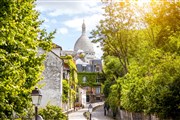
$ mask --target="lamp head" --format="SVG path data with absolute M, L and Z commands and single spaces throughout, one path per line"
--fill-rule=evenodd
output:
M 36 87 L 33 91 L 32 89 L 31 98 L 32 96 L 32 101 L 33 105 L 37 106 L 40 105 L 42 97 L 41 91 Z

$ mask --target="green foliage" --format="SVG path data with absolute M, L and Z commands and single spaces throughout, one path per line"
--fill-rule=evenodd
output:
M 109 56 L 107 56 L 104 60 L 104 67 L 103 68 L 106 79 L 110 81 L 114 81 L 119 77 L 123 76 L 123 70 L 122 66 L 119 61 L 117 57 Z
M 20 115 L 27 110 L 28 104 L 31 100 L 30 98 L 30 94 L 35 85 L 41 80 L 41 74 L 43 70 L 43 61 L 45 58 L 45 54 L 41 55 L 38 54 L 38 50 L 40 47 L 44 49 L 45 53 L 51 49 L 51 41 L 53 37 L 53 33 L 48 34 L 43 30 L 39 29 L 42 22 L 38 20 L 39 13 L 35 9 L 34 0 L 25 1 L 13 0 L 1 0 L 0 3 L 0 97 L 1 95 L 0 102 L 0 119 L 10 118 L 14 112 Z
M 173 35 L 173 36 L 178 35 L 179 37 L 180 25 L 180 20 L 179 22 L 180 13 L 179 15 L 180 2 L 156 2 L 156 4 L 155 5 L 152 1 L 150 9 L 151 11 L 146 15 L 145 20 L 146 21 L 148 25 L 152 27 L 152 26 L 157 28 L 158 26 L 158 31 L 156 36 L 152 35 L 154 34 L 153 29 L 151 29 L 150 35 L 153 36 L 152 41 L 156 47 L 161 48 L 166 51 L 166 50 L 170 50 L 173 48 L 169 48 L 169 41 L 170 41 L 169 37 Z
M 57 106 L 49 105 L 49 103 L 46 107 L 46 108 L 43 109 L 43 108 L 39 110 L 39 115 L 41 115 L 42 116 L 44 120 L 68 120 L 67 116 L 63 113 L 62 112 L 61 108 Z
M 180 47 L 180 26 L 179 15 L 180 2 L 165 2 L 153 2 L 147 5 L 148 10 L 142 9 L 139 12 L 138 9 L 134 9 L 133 5 L 127 2 L 122 4 L 109 2 L 105 9 L 105 19 L 101 21 L 96 31 L 91 32 L 94 38 L 95 36 L 95 42 L 100 42 L 103 46 L 105 67 L 104 71 L 106 76 L 106 80 L 104 87 L 104 93 L 110 106 L 114 109 L 118 106 L 133 112 L 142 112 L 150 114 L 154 114 L 161 118 L 178 119 L 180 112 L 180 95 L 179 90 L 180 82 L 180 53 L 179 55 Z M 142 15 L 141 20 L 135 17 L 134 12 Z M 132 19 L 128 19 L 131 15 Z
M 120 104 L 121 92 L 120 93 L 121 89 L 121 84 L 119 83 L 118 83 L 111 85 L 110 90 L 111 88 L 111 90 L 106 101 L 113 111 L 116 111 L 117 107 L 120 106 L 121 102 Z
M 62 100 L 63 102 L 67 102 L 68 100 L 68 92 L 70 89 L 70 87 L 67 81 L 68 80 L 64 80 L 62 81 L 63 85 L 63 89 Z
M 178 115 L 180 111 L 179 106 L 180 95 L 177 91 L 179 90 L 179 82 L 176 82 L 179 80 L 180 74 L 179 75 L 180 67 L 180 62 L 179 64 L 180 57 L 168 54 L 164 55 L 165 54 L 160 51 L 152 51 L 149 55 L 150 58 L 145 58 L 148 59 L 145 64 L 135 64 L 131 66 L 130 73 L 132 74 L 127 74 L 125 79 L 122 84 L 122 90 L 121 105 L 126 109 L 130 111 L 142 112 L 149 113 L 157 114 L 159 117 L 166 118 L 170 118 Z M 176 85 L 173 83 L 177 83 Z
M 85 119 L 90 120 L 90 112 L 84 112 L 83 115 L 87 118 Z
M 61 60 L 62 58 L 67 65 L 68 63 L 68 65 L 70 68 L 70 70 L 77 70 L 76 65 L 71 55 L 66 55 L 68 56 L 61 56 Z
M 66 55 L 68 56 L 61 56 L 61 59 L 70 59 L 74 58 L 70 55 Z
M 96 82 L 98 74 L 99 73 L 94 73 L 90 72 L 92 73 L 88 72 L 79 72 L 78 75 L 79 85 L 84 86 L 88 86 L 92 87 L 98 85 L 100 84 Z M 83 77 L 86 77 L 86 82 L 83 82 Z
M 76 97 L 76 93 L 78 81 L 77 70 L 76 65 L 71 55 L 66 55 L 68 56 L 61 56 L 61 60 L 62 59 L 64 60 L 64 64 L 68 66 L 70 70 L 69 83 L 65 80 L 63 81 L 63 85 L 65 85 L 63 88 L 63 93 L 62 98 L 63 96 L 63 102 L 67 103 L 68 98 L 69 99 L 71 104 L 72 103 L 75 101 Z
M 116 91 L 112 90 L 111 86 L 115 84 L 117 79 L 118 79 L 118 78 L 123 76 L 123 72 L 122 68 L 123 70 L 122 66 L 119 61 L 117 57 L 110 56 L 106 56 L 104 59 L 104 73 L 106 81 L 105 81 L 104 85 L 103 92 L 105 96 L 105 98 L 112 97 L 108 99 L 114 98 L 113 97 L 112 93 Z M 114 94 L 121 92 L 119 91 Z M 108 95 L 111 94 L 110 96 Z M 110 99 L 109 101 L 111 101 Z
M 104 85 L 103 92 L 106 99 L 108 97 L 110 92 L 111 92 L 111 88 L 110 87 L 112 84 L 110 81 L 106 80 Z
M 81 53 L 79 56 L 79 58 L 83 59 L 85 56 L 85 55 Z
M 136 22 L 135 22 L 138 18 L 136 15 L 135 7 L 132 4 L 128 3 L 123 6 L 120 6 L 118 2 L 110 3 L 108 2 L 107 6 L 104 8 L 105 12 L 105 14 L 103 14 L 105 19 L 100 21 L 100 25 L 98 27 L 97 25 L 97 30 L 93 30 L 91 33 L 93 38 L 94 38 L 94 42 L 100 42 L 102 46 L 102 48 L 104 52 L 103 56 L 105 57 L 110 55 L 111 56 L 117 57 L 117 59 L 121 65 L 123 73 L 122 71 L 121 74 L 126 74 L 128 71 L 129 58 L 131 58 L 134 54 L 137 48 L 138 38 L 138 33 L 135 26 Z

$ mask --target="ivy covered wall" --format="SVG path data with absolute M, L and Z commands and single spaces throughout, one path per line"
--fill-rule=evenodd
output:
M 102 73 L 98 72 L 79 72 L 78 75 L 79 85 L 86 88 L 86 93 L 87 97 L 86 101 L 89 102 L 97 102 L 103 100 L 103 96 L 102 92 L 103 88 L 102 89 L 104 81 L 105 80 Z
M 83 86 L 81 87 L 90 86 L 91 87 L 100 85 L 97 81 L 98 76 L 97 78 L 98 74 L 98 73 L 83 72 L 79 72 L 78 75 L 79 85 Z M 82 80 L 85 79 L 87 80 Z
M 70 107 L 71 106 L 73 106 L 73 104 L 76 98 L 77 84 L 78 86 L 77 70 L 76 65 L 72 57 L 73 56 L 68 55 L 66 56 L 61 56 L 61 60 L 62 58 L 64 62 L 64 65 L 68 66 L 70 72 L 69 73 L 69 78 L 67 79 L 62 80 L 64 81 L 63 84 L 63 102 L 68 102 L 68 98 L 69 100 Z

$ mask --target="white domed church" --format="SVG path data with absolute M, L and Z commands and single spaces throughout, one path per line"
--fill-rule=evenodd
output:
M 84 56 L 84 60 L 83 61 L 87 63 L 91 62 L 90 61 L 90 60 L 95 59 L 95 52 L 93 46 L 93 45 L 89 39 L 88 38 L 86 34 L 86 27 L 84 22 L 83 21 L 82 28 L 82 33 L 78 40 L 76 42 L 74 46 L 74 50 L 76 53 L 78 58 L 78 55 L 82 55 L 81 57 L 81 59 L 83 55 Z
M 74 46 L 74 51 L 76 55 L 75 54 L 75 59 L 78 71 L 79 72 L 101 72 L 102 70 L 102 66 L 101 59 L 96 59 L 95 53 L 94 49 L 93 44 L 89 39 L 86 34 L 86 27 L 84 22 L 83 20 L 82 29 L 82 33 L 81 35 L 76 42 Z

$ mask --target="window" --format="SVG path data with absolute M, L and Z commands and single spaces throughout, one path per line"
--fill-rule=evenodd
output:
M 83 79 L 83 83 L 86 83 L 86 76 L 84 76 Z
M 64 71 L 63 74 L 63 79 L 66 79 L 66 75 Z
M 67 72 L 65 70 L 63 73 L 63 79 L 69 79 L 69 76 Z
M 96 90 L 96 94 L 100 94 L 100 87 L 97 87 Z
M 86 66 L 82 66 L 82 71 L 86 71 Z
M 93 71 L 96 72 L 96 65 L 94 65 Z
M 100 81 L 98 77 L 96 79 L 97 84 L 98 83 L 100 83 Z
M 91 69 L 90 65 L 88 68 L 89 72 Z

